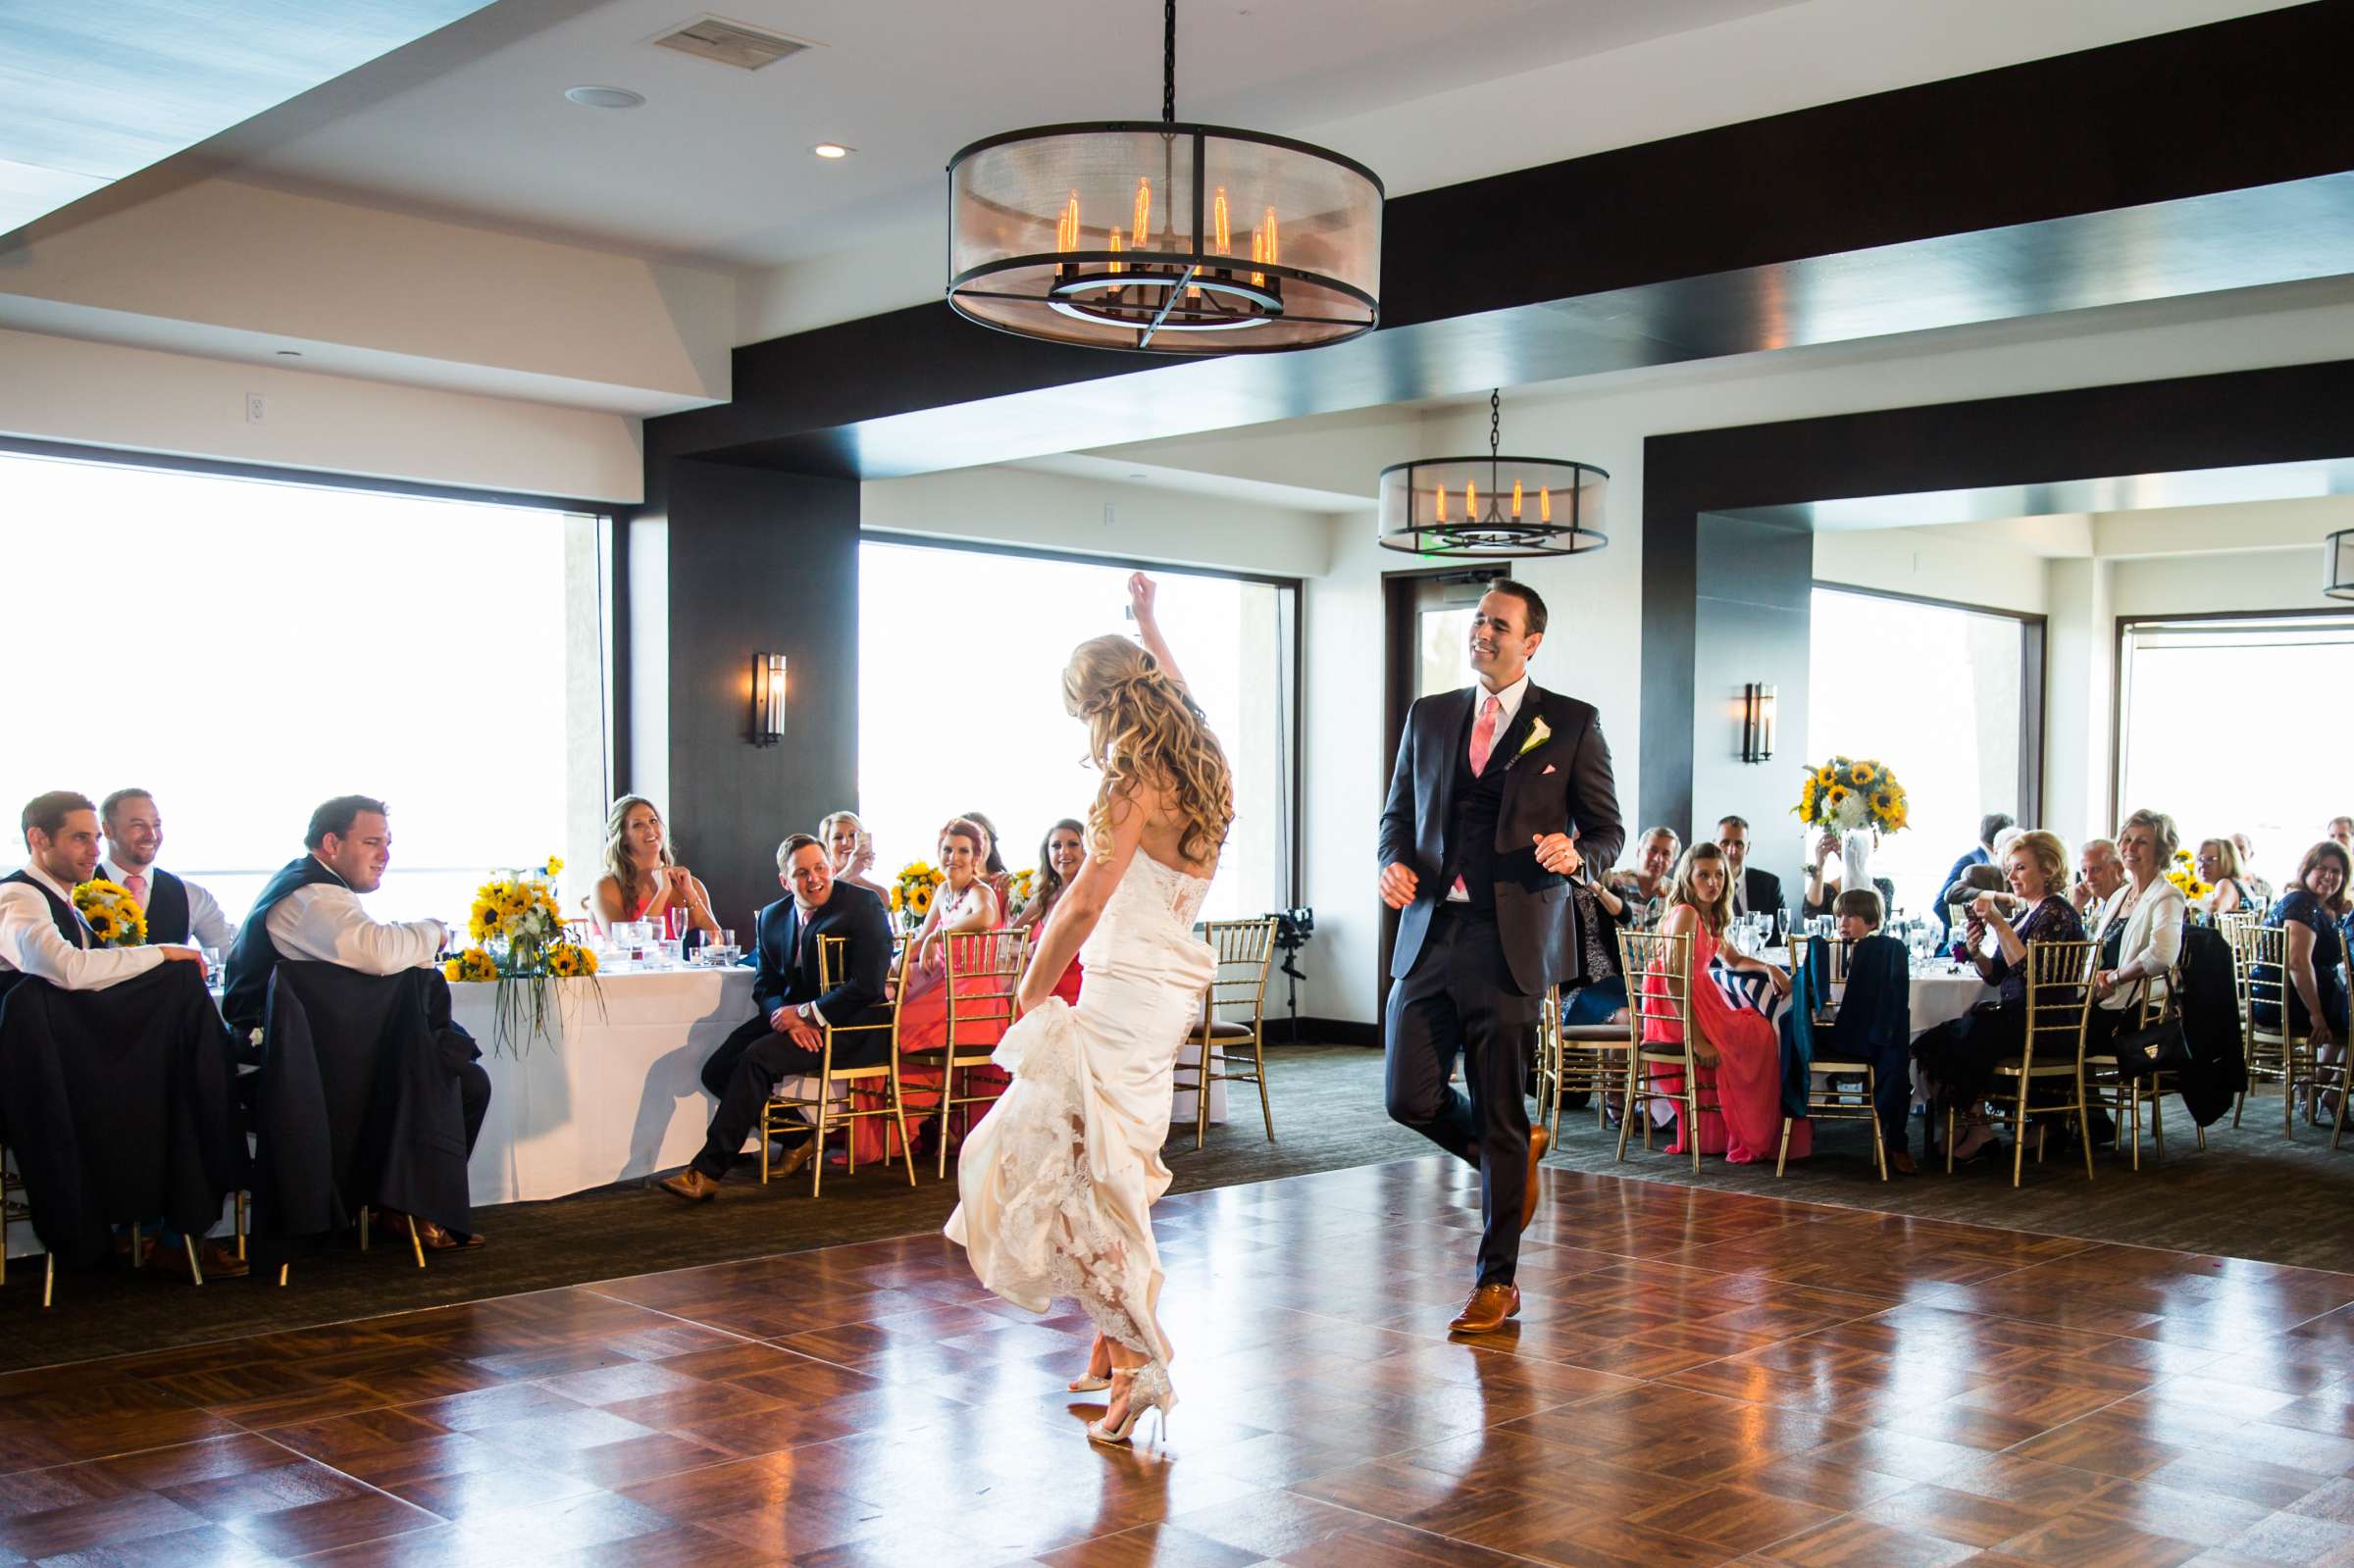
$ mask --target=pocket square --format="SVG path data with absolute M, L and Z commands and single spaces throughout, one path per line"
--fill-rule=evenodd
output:
M 1542 771 L 1541 777 L 1552 775 L 1558 771 L 1554 765 L 1548 764 Z

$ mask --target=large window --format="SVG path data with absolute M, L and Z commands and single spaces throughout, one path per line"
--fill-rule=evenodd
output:
M 2255 843 L 2259 871 L 2277 885 L 2290 879 L 2303 852 L 2324 835 L 2328 818 L 2354 812 L 2354 747 L 2345 740 L 2344 694 L 2354 690 L 2354 614 L 2125 622 L 2121 648 L 2119 813 L 2147 807 L 2174 815 L 2186 845 L 2245 832 Z
M 1813 591 L 1807 748 L 1803 762 L 1819 762 L 1833 754 L 1876 757 L 1893 770 L 1908 791 L 1910 826 L 1875 850 L 1872 874 L 1894 882 L 1898 906 L 1914 913 L 1927 913 L 1953 861 L 1976 842 L 1979 819 L 1992 811 L 2030 817 L 2038 747 L 2034 722 L 2042 666 L 2041 620 L 1953 605 L 1818 586 Z
M 934 833 L 949 817 L 974 809 L 991 817 L 1004 836 L 1003 855 L 1014 869 L 1035 866 L 1044 832 L 1059 817 L 1084 818 L 1100 777 L 1085 766 L 1085 732 L 1063 709 L 1059 678 L 1073 646 L 1092 635 L 1128 632 L 1126 567 L 869 539 L 860 550 L 859 792 L 862 816 L 875 836 L 881 879 L 912 860 L 935 858 Z M 1157 571 L 1159 617 L 1184 673 L 1220 739 L 1235 776 L 1238 812 L 1204 917 L 1259 915 L 1292 902 L 1296 589 L 1292 584 Z
M 394 836 L 391 874 L 369 904 L 382 918 L 460 917 L 486 872 L 565 854 L 570 895 L 587 890 L 597 845 L 581 832 L 601 814 L 603 735 L 596 518 L 542 510 L 0 452 L 0 511 L 6 512 L 13 648 L 8 745 L 0 748 L 0 798 L 12 822 L 20 803 L 49 788 L 73 788 L 97 799 L 122 786 L 151 789 L 166 825 L 162 865 L 204 884 L 237 920 L 272 871 L 296 855 L 313 806 L 355 790 L 387 800 Z

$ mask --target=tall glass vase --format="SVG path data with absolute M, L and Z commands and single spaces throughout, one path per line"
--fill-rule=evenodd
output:
M 1842 889 L 1873 887 L 1870 867 L 1873 838 L 1869 829 L 1850 829 L 1841 834 Z M 1883 910 L 1883 919 L 1888 918 L 1889 912 Z

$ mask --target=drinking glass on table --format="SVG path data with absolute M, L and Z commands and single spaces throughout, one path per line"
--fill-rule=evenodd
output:
M 722 929 L 718 936 L 717 949 L 719 954 L 717 961 L 722 967 L 734 964 L 741 955 L 736 945 L 736 932 L 732 929 Z

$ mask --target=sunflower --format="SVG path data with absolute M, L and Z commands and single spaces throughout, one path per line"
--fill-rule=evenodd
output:
M 487 953 L 482 947 L 468 947 L 442 964 L 443 975 L 451 982 L 464 983 L 489 983 L 497 978 L 495 966 Z
M 908 906 L 918 917 L 927 916 L 933 901 L 933 889 L 928 885 L 920 885 L 911 892 Z
M 564 868 L 565 863 L 561 857 L 552 855 L 547 858 L 544 867 L 544 874 L 548 877 L 552 878 L 560 875 Z
M 84 918 L 92 932 L 103 942 L 111 942 L 117 934 L 116 917 L 112 909 L 104 906 L 97 906 L 85 911 Z
M 1854 764 L 1850 771 L 1852 782 L 1859 786 L 1867 786 L 1873 783 L 1877 775 L 1872 763 L 1867 761 Z
M 903 897 L 903 887 L 897 884 L 894 884 L 888 890 L 888 905 L 893 912 L 896 912 L 902 907 Z
M 1827 796 L 1828 805 L 1835 809 L 1843 804 L 1850 793 L 1846 785 L 1834 784 L 1830 789 Z

